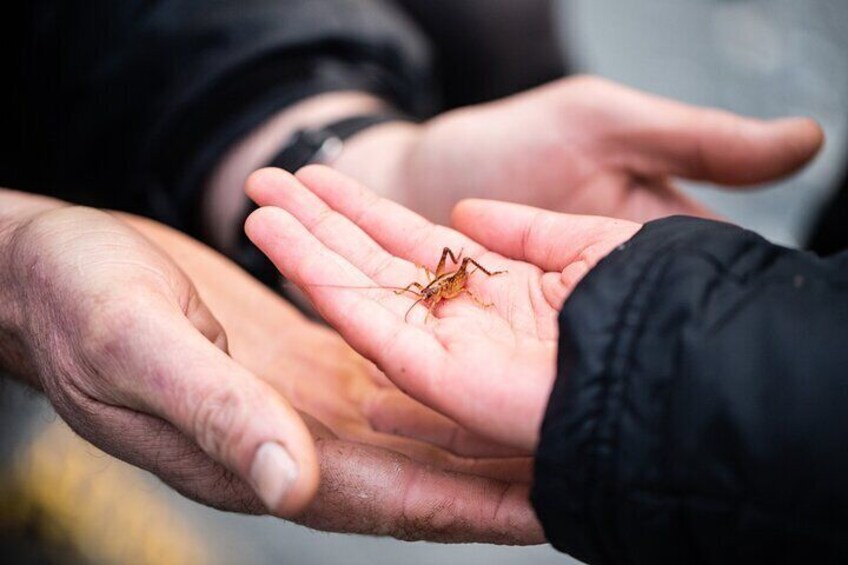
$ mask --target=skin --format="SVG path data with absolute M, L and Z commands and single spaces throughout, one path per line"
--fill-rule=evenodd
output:
M 276 362 L 258 365 L 276 350 L 268 343 L 231 355 L 229 342 L 270 308 L 267 304 L 227 332 L 201 298 L 192 280 L 161 250 L 109 214 L 3 192 L 0 196 L 0 366 L 44 392 L 75 430 L 108 452 L 150 470 L 188 496 L 222 508 L 293 517 L 318 528 L 391 534 L 402 538 L 531 543 L 542 539 L 526 502 L 526 468 L 503 456 L 532 451 L 539 419 L 552 379 L 556 312 L 577 280 L 618 241 L 630 237 L 637 224 L 598 219 L 570 219 L 570 227 L 535 210 L 469 202 L 456 209 L 456 224 L 489 248 L 466 246 L 466 254 L 511 275 L 471 284 L 476 296 L 495 305 L 485 313 L 467 297 L 448 300 L 433 326 L 409 328 L 363 314 L 393 314 L 397 305 L 408 307 L 410 298 L 306 290 L 322 312 L 359 351 L 376 362 L 407 393 L 452 418 L 437 417 L 411 400 L 366 402 L 361 399 L 398 396 L 365 361 L 337 361 L 341 373 L 369 372 L 374 384 L 351 386 L 352 391 L 387 389 L 392 392 L 345 392 L 330 398 L 287 380 L 285 392 L 301 411 L 306 423 L 275 387 L 275 375 L 291 371 L 312 344 L 280 350 Z M 561 81 L 494 103 L 450 112 L 420 125 L 394 123 L 373 128 L 350 140 L 335 166 L 433 219 L 445 221 L 458 198 L 478 196 L 513 200 L 564 211 L 611 214 L 640 221 L 674 213 L 710 214 L 680 194 L 669 179 L 678 176 L 737 186 L 761 183 L 795 171 L 813 157 L 822 143 L 821 129 L 809 120 L 755 121 L 657 99 L 597 79 L 580 77 Z M 408 267 L 417 262 L 431 266 L 443 245 L 462 249 L 467 238 L 433 226 L 393 204 L 376 215 L 346 197 L 329 195 L 326 203 L 345 208 L 341 215 L 375 222 L 346 235 L 367 234 L 384 252 L 349 249 L 331 233 L 309 240 L 304 225 L 320 234 L 324 220 L 309 217 L 314 203 L 285 202 L 305 217 L 264 210 L 249 223 L 251 234 L 294 280 L 308 285 L 309 277 L 376 282 L 396 284 L 415 278 Z M 344 93 L 343 104 L 336 93 L 291 109 L 238 144 L 215 170 L 204 216 L 215 243 L 226 249 L 238 232 L 240 181 L 274 151 L 293 129 L 379 108 L 383 102 L 359 93 Z M 284 447 L 298 470 L 285 496 L 269 504 L 259 503 L 251 470 L 259 445 L 268 440 Z M 543 219 L 572 239 L 565 256 L 556 248 L 530 260 L 545 244 L 534 225 Z M 296 381 L 334 374 L 330 354 Z M 520 365 L 532 375 L 516 389 L 508 386 Z M 254 199 L 263 200 L 262 180 L 252 182 Z M 388 472 L 398 471 L 394 489 L 384 489 Z M 272 323 L 263 335 L 283 335 Z M 322 180 L 312 189 L 343 184 Z M 239 305 L 244 296 L 236 292 L 228 301 Z M 368 493 L 368 505 L 351 497 Z M 493 447 L 480 434 L 508 447 Z M 325 348 L 328 337 L 314 339 Z
M 498 543 L 539 543 L 543 538 L 526 498 L 530 461 L 468 432 L 398 392 L 380 372 L 349 349 L 338 336 L 301 318 L 293 309 L 226 260 L 200 244 L 150 221 L 83 208 L 9 191 L 0 191 L 0 279 L 0 367 L 42 391 L 73 429 L 106 452 L 152 472 L 185 495 L 223 510 L 280 515 L 320 529 L 443 541 L 482 541 Z M 298 478 L 277 507 L 268 508 L 257 495 L 250 468 L 257 446 L 270 439 L 283 444 L 298 466 Z
M 796 118 L 765 121 L 746 118 L 718 110 L 699 108 L 650 95 L 596 77 L 580 76 L 560 80 L 498 101 L 449 111 L 422 123 L 392 122 L 369 128 L 345 142 L 343 153 L 330 165 L 381 194 L 438 223 L 447 223 L 455 203 L 465 198 L 485 198 L 514 202 L 567 213 L 604 215 L 640 222 L 675 214 L 712 217 L 711 212 L 676 189 L 675 177 L 709 182 L 725 188 L 750 187 L 773 181 L 799 170 L 817 154 L 823 143 L 822 129 L 810 119 Z M 339 92 L 320 95 L 284 110 L 233 146 L 211 176 L 205 219 L 216 245 L 228 250 L 241 229 L 244 181 L 255 169 L 266 165 L 295 130 L 330 123 L 348 116 L 371 113 L 388 107 L 384 101 L 363 93 Z
M 467 432 L 452 421 L 403 395 L 375 366 L 354 352 L 335 332 L 310 321 L 224 258 L 186 237 L 156 223 L 132 217 L 127 221 L 165 249 L 197 283 L 200 292 L 226 328 L 231 355 L 289 399 L 303 416 L 314 436 L 321 468 L 321 481 L 315 502 L 294 520 L 322 530 L 391 535 L 406 539 L 430 539 L 442 541 L 487 541 L 501 543 L 538 543 L 542 538 L 525 493 L 530 479 L 530 462 L 516 451 Z
M 543 411 L 555 376 L 558 311 L 576 284 L 599 260 L 638 231 L 640 224 L 607 218 L 570 216 L 512 204 L 476 201 L 465 202 L 455 210 L 456 225 L 474 238 L 435 224 L 389 200 L 383 199 L 354 181 L 324 167 L 308 167 L 295 176 L 272 168 L 256 172 L 248 182 L 248 193 L 262 206 L 247 222 L 248 236 L 271 258 L 284 275 L 303 290 L 323 317 L 362 355 L 374 361 L 392 381 L 412 397 L 446 415 L 468 429 L 529 454 L 535 450 Z M 460 249 L 491 269 L 506 270 L 506 275 L 470 279 L 468 287 L 491 307 L 485 309 L 466 296 L 446 301 L 426 321 L 426 308 L 420 307 L 403 320 L 414 298 L 372 290 L 329 288 L 319 283 L 328 281 L 347 286 L 397 285 L 399 281 L 415 279 L 417 263 L 434 270 L 443 246 Z
M 318 463 L 309 432 L 295 411 L 283 397 L 227 355 L 227 338 L 222 327 L 200 298 L 194 285 L 169 257 L 134 230 L 108 213 L 9 191 L 0 191 L 4 216 L 0 222 L 0 253 L 3 299 L 0 318 L 6 345 L 0 353 L 0 368 L 42 391 L 75 431 L 110 454 L 151 471 L 188 496 L 217 507 L 232 508 L 229 486 L 240 480 L 256 488 L 252 467 L 259 446 L 272 441 L 287 451 L 296 468 L 286 495 L 266 505 L 272 514 L 287 516 L 300 512 L 313 497 L 318 484 Z M 264 506 L 254 498 L 242 501 L 240 509 L 257 511 Z
M 448 223 L 453 206 L 462 198 L 484 198 L 515 202 L 562 212 L 609 216 L 640 222 L 676 214 L 712 217 L 711 212 L 679 191 L 672 179 L 681 177 L 728 187 L 752 186 L 784 177 L 807 164 L 820 150 L 824 134 L 814 121 L 800 118 L 766 121 L 748 119 L 718 110 L 698 108 L 639 92 L 596 77 L 580 77 L 563 79 L 492 103 L 459 109 L 441 115 L 421 125 L 390 125 L 355 137 L 333 167 L 437 223 Z M 376 155 L 395 166 L 370 165 Z

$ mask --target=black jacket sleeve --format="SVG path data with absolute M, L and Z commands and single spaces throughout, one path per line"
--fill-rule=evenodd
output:
M 648 224 L 636 237 L 602 261 L 578 287 L 560 314 L 559 373 L 544 419 L 532 498 L 550 541 L 558 548 L 590 563 L 844 563 L 848 558 L 848 253 L 827 259 L 773 245 L 754 234 L 729 225 L 687 218 L 672 218 Z
M 80 2 L 37 0 L 29 3 L 25 37 L 21 45 L 22 75 L 16 85 L 22 107 L 6 109 L 21 114 L 19 131 L 26 133 L 26 149 L 14 153 L 33 159 L 17 168 L 29 176 L 16 186 L 67 195 L 69 191 L 90 191 L 100 204 L 146 213 L 184 229 L 193 211 L 197 189 L 222 153 L 239 138 L 279 110 L 306 96 L 334 90 L 358 90 L 376 93 L 410 114 L 425 111 L 429 94 L 429 51 L 416 30 L 390 3 L 379 0 L 93 0 Z

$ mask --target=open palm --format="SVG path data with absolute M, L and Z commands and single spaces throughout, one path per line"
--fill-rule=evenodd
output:
M 333 166 L 367 183 L 374 189 L 437 222 L 446 222 L 455 203 L 462 198 L 483 198 L 507 201 L 575 214 L 596 214 L 642 222 L 676 214 L 711 216 L 711 211 L 679 190 L 674 179 L 683 178 L 728 187 L 754 186 L 779 179 L 805 166 L 817 153 L 824 142 L 821 128 L 809 119 L 795 118 L 766 121 L 746 118 L 719 110 L 699 108 L 657 97 L 594 77 L 576 77 L 563 79 L 498 101 L 449 111 L 411 130 L 411 142 L 400 142 L 390 126 L 366 131 L 352 139 Z
M 141 218 L 127 217 L 127 221 L 169 253 L 190 278 L 226 332 L 228 349 L 234 360 L 269 384 L 298 410 L 315 440 L 321 478 L 314 501 L 293 520 L 320 530 L 389 535 L 415 540 L 520 544 L 539 543 L 543 538 L 528 500 L 532 460 L 510 448 L 482 439 L 401 393 L 383 374 L 354 351 L 333 330 L 308 320 L 281 298 L 221 256 L 197 242 L 162 225 Z M 238 481 L 232 481 L 233 491 L 241 491 Z
M 319 312 L 363 355 L 372 360 L 399 386 L 411 396 L 456 420 L 467 428 L 503 443 L 529 451 L 533 449 L 544 406 L 555 375 L 558 312 L 566 296 L 595 254 L 602 258 L 610 248 L 592 244 L 574 246 L 575 254 L 562 268 L 547 270 L 527 262 L 512 260 L 491 251 L 456 231 L 435 225 L 394 203 L 378 197 L 352 181 L 325 168 L 310 167 L 295 177 L 271 168 L 255 174 L 248 183 L 248 193 L 263 207 L 250 218 L 247 228 L 251 238 L 272 259 L 284 275 L 304 290 Z M 486 269 L 507 272 L 493 277 L 471 270 L 466 293 L 438 304 L 429 316 L 426 302 L 409 310 L 419 297 L 409 293 L 399 294 L 379 287 L 404 287 L 415 281 L 427 285 L 427 278 L 419 265 L 434 272 L 445 246 L 476 261 Z M 635 224 L 622 223 L 624 232 L 633 234 Z

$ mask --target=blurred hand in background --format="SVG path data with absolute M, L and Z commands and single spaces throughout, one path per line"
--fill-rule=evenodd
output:
M 675 177 L 715 183 L 730 187 L 744 187 L 775 180 L 799 170 L 815 156 L 823 144 L 823 132 L 814 121 L 802 118 L 766 121 L 745 118 L 722 111 L 699 108 L 649 95 L 596 77 L 578 77 L 563 79 L 496 102 L 449 111 L 419 126 L 401 125 L 374 128 L 353 139 L 334 167 L 438 223 L 446 223 L 453 205 L 462 198 L 485 198 L 510 201 L 568 213 L 604 215 L 642 222 L 674 214 L 710 216 L 711 212 L 679 191 L 673 182 Z

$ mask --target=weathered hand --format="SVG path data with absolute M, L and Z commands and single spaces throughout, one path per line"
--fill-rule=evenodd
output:
M 595 77 L 568 78 L 494 103 L 451 111 L 417 127 L 387 125 L 368 131 L 352 139 L 336 165 L 339 170 L 354 176 L 374 189 L 437 222 L 446 222 L 453 206 L 459 199 L 472 197 L 511 201 L 563 212 L 606 215 L 640 222 L 674 214 L 711 215 L 708 210 L 682 194 L 674 185 L 674 176 L 732 186 L 751 185 L 777 179 L 799 169 L 817 153 L 823 141 L 821 129 L 809 119 L 791 119 L 766 122 L 739 117 L 725 112 L 697 108 L 644 94 Z
M 529 210 L 515 205 L 495 212 L 503 215 L 504 224 L 489 224 L 486 230 L 503 231 L 500 240 L 489 238 L 507 253 L 525 248 L 551 251 L 551 244 L 539 239 L 554 229 L 561 251 L 558 256 L 538 257 L 539 266 L 493 253 L 462 234 L 433 224 L 387 199 L 382 199 L 350 180 L 326 168 L 309 167 L 295 177 L 271 168 L 255 173 L 248 182 L 248 194 L 263 207 L 252 215 L 247 224 L 248 235 L 275 263 L 282 273 L 306 292 L 318 310 L 356 350 L 375 362 L 401 389 L 469 429 L 530 453 L 535 447 L 542 414 L 554 378 L 558 313 L 568 293 L 591 266 L 637 231 L 638 224 L 600 218 L 570 218 L 551 213 L 556 222 L 535 209 L 529 212 L 539 217 L 532 231 L 519 221 Z M 402 287 L 415 280 L 427 284 L 418 263 L 434 271 L 444 246 L 465 254 L 491 270 L 507 270 L 506 274 L 489 278 L 479 273 L 471 274 L 467 288 L 490 307 L 484 307 L 465 295 L 438 305 L 429 321 L 425 306 L 415 307 L 405 322 L 405 314 L 417 298 L 372 287 L 376 285 Z M 459 210 L 460 219 L 476 213 L 492 213 L 486 205 L 470 203 Z
M 305 319 L 296 310 L 214 251 L 160 224 L 128 216 L 127 221 L 169 253 L 191 278 L 227 333 L 229 350 L 234 359 L 268 382 L 301 411 L 315 438 L 322 479 L 315 501 L 294 520 L 323 530 L 392 535 L 409 539 L 530 543 L 542 541 L 540 530 L 527 501 L 527 484 L 530 479 L 531 461 L 502 446 L 476 438 L 446 418 L 426 408 L 401 393 L 373 365 L 354 352 L 335 332 Z
M 190 280 L 164 253 L 119 219 L 108 213 L 37 199 L 29 213 L 22 207 L 0 233 L 0 297 L 0 330 L 0 360 L 5 369 L 44 391 L 57 411 L 75 431 L 110 454 L 148 470 L 193 499 L 221 508 L 289 516 L 299 513 L 313 499 L 318 483 L 318 464 L 311 436 L 296 411 L 270 386 L 228 357 L 225 332 L 204 304 Z M 3 207 L 30 201 L 33 197 L 0 190 Z

